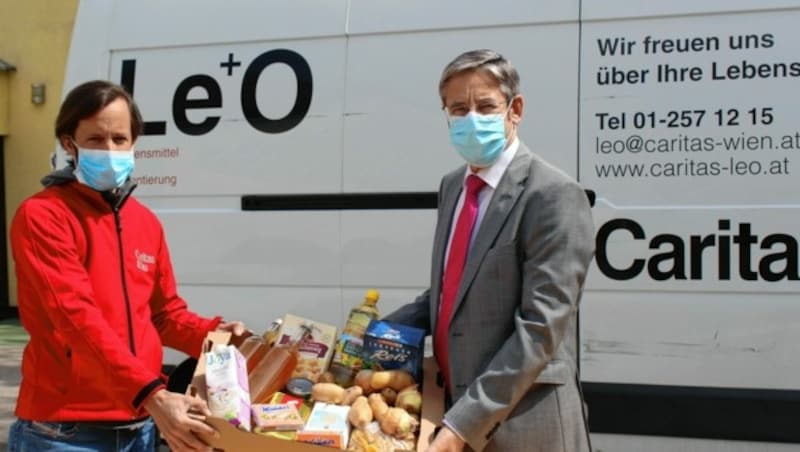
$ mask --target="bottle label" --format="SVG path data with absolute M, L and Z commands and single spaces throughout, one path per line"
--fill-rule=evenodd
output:
M 347 323 L 345 327 L 344 332 L 356 337 L 363 337 L 370 322 L 373 318 L 368 313 L 355 311 L 351 313 Z
M 334 362 L 356 370 L 361 369 L 362 366 L 361 353 L 363 346 L 363 340 L 359 337 L 355 337 L 345 333 L 341 337 L 336 346 L 336 351 L 334 355 Z
M 361 353 L 363 342 L 360 338 L 353 338 L 351 337 L 345 342 L 342 350 L 343 354 L 348 355 L 355 357 L 359 357 Z

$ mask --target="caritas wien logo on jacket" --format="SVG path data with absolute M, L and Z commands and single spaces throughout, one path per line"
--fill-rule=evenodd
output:
M 136 261 L 136 265 L 139 270 L 146 272 L 150 271 L 150 265 L 155 265 L 155 260 L 154 256 L 146 253 L 137 249 L 135 251 Z

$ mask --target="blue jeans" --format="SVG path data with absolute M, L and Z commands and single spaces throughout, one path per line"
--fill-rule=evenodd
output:
M 66 451 L 71 452 L 152 452 L 156 450 L 157 442 L 157 431 L 152 420 L 149 419 L 136 429 L 124 428 L 115 428 L 90 423 L 76 422 L 42 422 L 17 419 L 10 427 L 8 452 Z

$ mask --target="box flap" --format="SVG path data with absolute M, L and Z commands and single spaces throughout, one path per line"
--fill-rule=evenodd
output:
M 205 353 L 210 350 L 216 344 L 220 344 L 227 345 L 232 335 L 228 332 L 216 331 L 210 331 L 206 336 L 203 343 L 200 356 L 197 363 L 193 377 L 187 389 L 187 394 L 201 397 L 203 400 L 207 400 L 207 392 L 205 376 Z
M 426 357 L 423 361 L 423 386 L 422 411 L 420 419 L 419 433 L 417 445 L 417 451 L 424 451 L 433 440 L 436 432 L 436 429 L 440 424 L 444 414 L 444 388 L 437 384 L 437 379 L 438 367 L 434 357 Z

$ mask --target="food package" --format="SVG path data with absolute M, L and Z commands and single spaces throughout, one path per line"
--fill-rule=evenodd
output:
M 268 403 L 272 405 L 286 404 L 294 407 L 297 411 L 304 424 L 307 421 L 311 411 L 311 403 L 301 398 L 281 392 L 277 392 L 273 394 Z M 270 436 L 286 440 L 296 440 L 296 430 L 264 430 L 257 433 L 267 436 Z
M 246 365 L 246 361 L 237 348 L 231 345 L 216 344 L 205 356 L 205 377 L 207 389 L 207 403 L 212 415 L 225 419 L 239 428 L 250 431 L 251 422 L 250 409 L 250 400 Z
M 304 341 L 299 348 L 298 363 L 290 378 L 300 378 L 307 379 L 314 383 L 318 382 L 320 375 L 327 370 L 333 354 L 337 333 L 337 327 L 330 325 L 310 320 L 290 314 L 286 314 L 277 337 L 277 344 L 288 343 L 292 338 L 296 337 L 301 325 L 307 325 L 311 327 L 312 339 Z
M 284 404 L 252 404 L 253 426 L 254 433 L 262 433 L 270 431 L 295 431 L 303 427 L 304 421 L 297 409 L 295 404 L 284 403 Z
M 304 428 L 297 432 L 297 441 L 305 442 L 334 448 L 345 449 L 348 444 L 350 429 L 349 422 L 347 418 L 350 407 L 338 405 L 317 402 L 315 403 L 309 418 Z
M 307 420 L 311 411 L 311 403 L 299 397 L 284 393 L 279 391 L 275 393 L 270 397 L 269 404 L 288 404 L 294 406 L 305 423 Z
M 372 320 L 368 327 L 364 339 L 362 358 L 370 367 L 376 370 L 387 370 L 402 369 L 410 373 L 418 382 L 422 381 L 422 364 L 424 353 L 424 344 L 425 332 L 420 329 L 382 320 Z

